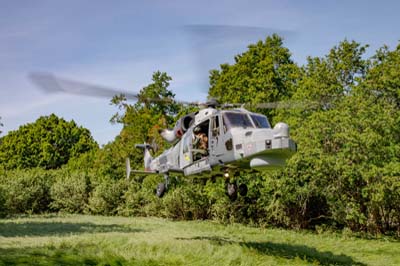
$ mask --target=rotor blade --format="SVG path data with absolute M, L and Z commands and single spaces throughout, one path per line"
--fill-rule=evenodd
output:
M 215 25 L 211 24 L 190 24 L 183 27 L 188 32 L 194 37 L 196 42 L 203 41 L 202 44 L 211 45 L 215 43 L 215 41 L 226 41 L 226 39 L 233 40 L 237 42 L 246 39 L 251 39 L 254 43 L 258 39 L 263 39 L 269 35 L 276 34 L 287 37 L 293 35 L 294 31 L 278 29 L 279 28 L 271 28 L 255 26 L 235 25 L 220 24 Z
M 254 106 L 255 108 L 264 109 L 313 109 L 317 108 L 322 105 L 321 104 L 317 102 L 313 101 L 281 101 L 277 102 L 272 102 L 255 104 Z
M 319 103 L 315 101 L 278 101 L 276 102 L 270 102 L 254 104 L 248 103 L 245 104 L 241 103 L 237 103 L 233 104 L 229 103 L 228 104 L 224 104 L 223 107 L 230 108 L 238 108 L 242 107 L 247 108 L 268 109 L 313 109 L 317 108 L 321 106 L 321 103 Z
M 203 92 L 208 93 L 209 83 L 209 71 L 213 69 L 219 69 L 220 65 L 226 63 L 231 64 L 235 62 L 235 56 L 247 51 L 249 44 L 255 44 L 260 40 L 264 41 L 267 36 L 274 34 L 285 37 L 294 35 L 293 31 L 271 28 L 254 26 L 218 24 L 190 24 L 183 27 L 184 33 L 193 51 L 192 60 L 196 69 L 199 88 L 203 88 Z
M 29 73 L 29 79 L 40 89 L 46 93 L 57 93 L 61 92 L 65 93 L 95 97 L 109 98 L 110 99 L 116 95 L 123 94 L 127 100 L 139 100 L 139 94 L 124 91 L 119 89 L 113 88 L 76 81 L 64 78 L 61 78 L 50 73 L 39 72 Z M 196 106 L 199 105 L 199 102 L 192 102 L 176 100 L 168 98 L 145 98 L 140 100 L 144 102 L 152 102 L 175 103 L 186 105 L 192 105 Z
M 62 92 L 72 94 L 82 95 L 96 97 L 100 97 L 111 98 L 119 94 L 124 94 L 127 99 L 136 100 L 138 99 L 138 94 L 128 92 L 118 89 L 101 86 L 67 79 L 58 77 L 54 75 L 49 73 L 39 72 L 29 73 L 29 78 L 38 88 L 47 93 L 53 93 Z

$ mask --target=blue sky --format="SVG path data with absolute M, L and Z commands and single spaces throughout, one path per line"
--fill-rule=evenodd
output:
M 400 15 L 400 1 L 285 1 L 208 1 L 165 1 L 159 0 L 133 1 L 10 1 L 0 0 L 0 115 L 4 124 L 2 135 L 26 123 L 35 121 L 39 116 L 54 113 L 68 120 L 74 119 L 78 124 L 90 129 L 95 139 L 102 144 L 112 140 L 120 131 L 120 126 L 109 124 L 109 118 L 118 110 L 109 104 L 109 100 L 60 94 L 45 94 L 37 89 L 27 78 L 28 73 L 35 71 L 44 71 L 72 79 L 119 88 L 136 92 L 149 83 L 153 72 L 158 70 L 167 72 L 173 79 L 170 88 L 180 100 L 202 100 L 206 98 L 208 70 L 226 62 L 232 62 L 235 55 L 246 50 L 246 46 L 276 31 L 285 38 L 285 44 L 293 54 L 293 58 L 299 65 L 304 64 L 307 56 L 322 56 L 328 53 L 329 49 L 345 38 L 371 45 L 367 54 L 372 55 L 375 50 L 386 43 L 393 50 L 400 39 Z

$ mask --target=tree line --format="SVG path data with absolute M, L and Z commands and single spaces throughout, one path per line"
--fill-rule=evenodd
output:
M 112 215 L 159 216 L 177 219 L 212 219 L 224 222 L 240 222 L 263 226 L 271 225 L 292 228 L 327 228 L 400 235 L 400 45 L 391 51 L 386 45 L 377 50 L 373 56 L 366 58 L 367 45 L 345 40 L 332 48 L 327 55 L 320 57 L 309 57 L 304 65 L 300 66 L 293 61 L 289 49 L 285 47 L 281 37 L 273 34 L 262 41 L 249 45 L 247 50 L 236 56 L 233 64 L 222 64 L 219 69 L 211 70 L 209 95 L 223 102 L 254 104 L 273 101 L 286 102 L 286 108 L 251 110 L 266 114 L 272 123 L 283 121 L 290 125 L 292 138 L 297 142 L 298 151 L 281 170 L 241 175 L 240 180 L 248 184 L 249 194 L 232 201 L 225 195 L 225 182 L 223 178 L 205 179 L 179 177 L 172 180 L 172 188 L 162 200 L 155 197 L 154 188 L 163 177 L 151 176 L 133 176 L 130 181 L 125 178 L 125 158 L 130 157 L 133 168 L 142 168 L 142 152 L 133 148 L 134 144 L 152 140 L 158 148 L 158 153 L 169 146 L 158 135 L 158 129 L 172 126 L 177 118 L 192 111 L 194 107 L 189 107 L 167 101 L 148 101 L 147 99 L 173 99 L 175 95 L 168 89 L 171 78 L 167 73 L 155 72 L 151 83 L 140 91 L 138 101 L 134 104 L 128 103 L 123 95 L 117 95 L 110 101 L 120 110 L 111 119 L 111 123 L 121 123 L 124 127 L 115 140 L 101 147 L 95 143 L 88 130 L 54 116 L 40 118 L 32 125 L 23 125 L 19 130 L 6 134 L 0 140 L 0 211 L 3 215 L 57 211 L 73 213 L 88 213 Z

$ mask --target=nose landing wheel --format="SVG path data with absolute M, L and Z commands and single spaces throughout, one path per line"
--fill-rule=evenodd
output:
M 241 196 L 246 196 L 248 191 L 247 185 L 245 184 L 240 184 L 238 188 L 238 191 Z
M 235 200 L 237 197 L 237 193 L 238 189 L 236 184 L 234 183 L 227 183 L 226 190 L 227 188 L 227 192 L 226 193 L 231 200 Z
M 245 184 L 240 184 L 238 187 L 236 183 L 227 183 L 226 188 L 226 193 L 231 200 L 236 200 L 238 194 L 238 192 L 240 196 L 246 196 L 248 191 L 247 185 Z

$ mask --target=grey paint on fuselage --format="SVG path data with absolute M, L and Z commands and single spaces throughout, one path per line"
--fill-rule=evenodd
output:
M 283 123 L 279 123 L 273 128 L 266 126 L 263 128 L 258 128 L 252 118 L 252 116 L 263 116 L 243 109 L 227 110 L 217 110 L 213 108 L 206 108 L 197 113 L 193 124 L 173 147 L 167 150 L 157 158 L 153 159 L 150 165 L 151 170 L 160 173 L 165 173 L 174 172 L 186 175 L 200 174 L 201 175 L 210 175 L 224 171 L 232 172 L 239 171 L 249 171 L 271 169 L 278 167 L 284 166 L 286 159 L 290 157 L 296 150 L 296 145 L 289 137 L 289 129 L 287 125 Z M 193 129 L 197 126 L 202 126 L 208 128 L 208 132 L 203 132 L 208 135 L 208 155 L 198 160 L 194 160 L 192 143 L 194 139 Z M 224 113 L 233 113 L 247 115 L 252 124 L 247 127 L 243 127 L 239 126 L 229 127 L 224 119 Z

